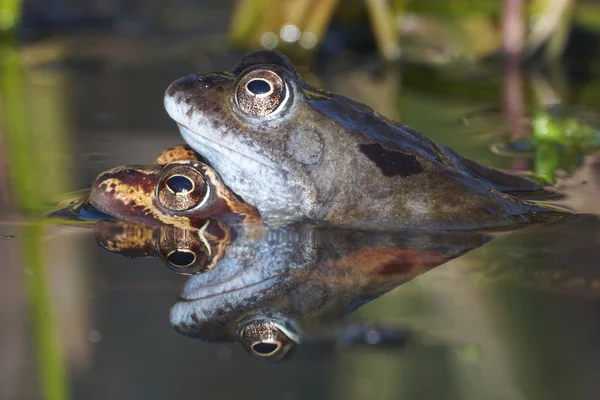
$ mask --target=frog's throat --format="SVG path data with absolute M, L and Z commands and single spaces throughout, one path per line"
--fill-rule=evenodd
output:
M 271 167 L 238 151 L 231 150 L 230 146 L 225 146 L 179 124 L 179 128 L 184 140 L 203 156 L 221 177 L 226 186 L 251 205 L 257 208 L 263 218 L 263 222 L 274 220 L 282 222 L 294 220 L 304 214 L 298 200 L 299 185 L 291 185 L 288 172 L 284 169 Z
M 178 124 L 180 132 L 185 141 L 201 154 L 225 181 L 229 185 L 227 181 L 230 170 L 236 170 L 236 177 L 244 176 L 252 181 L 257 177 L 264 175 L 286 175 L 284 170 L 280 168 L 276 168 L 230 147 L 188 128 L 182 124 Z
M 227 146 L 212 139 L 206 135 L 202 135 L 182 124 L 178 123 L 179 130 L 185 140 L 188 144 L 191 142 L 196 145 L 192 147 L 197 149 L 201 147 L 209 147 L 224 154 L 227 153 L 234 155 L 241 159 L 247 159 L 252 162 L 259 164 L 263 167 L 279 172 L 281 170 L 275 167 L 246 154 Z M 201 155 L 205 156 L 201 151 Z
M 227 139 L 233 135 L 227 135 L 227 133 L 222 127 L 217 127 L 211 126 L 210 119 L 205 117 L 201 111 L 190 113 L 191 109 L 189 104 L 186 104 L 177 96 L 166 95 L 164 99 L 164 107 L 170 117 L 177 123 L 184 140 L 203 156 L 208 156 L 202 151 L 206 146 L 225 155 L 233 162 L 242 163 L 246 162 L 256 164 L 279 173 L 283 172 L 280 166 L 273 162 L 268 158 L 260 159 L 252 155 L 251 151 L 247 153 L 236 148 L 235 143 L 227 143 Z

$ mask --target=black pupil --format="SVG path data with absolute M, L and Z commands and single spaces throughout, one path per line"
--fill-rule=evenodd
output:
M 269 354 L 273 352 L 277 349 L 278 345 L 271 343 L 261 343 L 263 342 L 253 345 L 253 347 L 254 351 L 260 354 Z
M 185 267 L 190 265 L 194 262 L 196 258 L 193 252 L 187 251 L 178 250 L 171 253 L 167 256 L 168 261 L 172 264 L 179 267 Z
M 271 86 L 267 81 L 260 79 L 256 79 L 251 81 L 247 84 L 247 89 L 252 93 L 255 95 L 259 95 L 262 94 L 267 93 L 271 90 Z
M 170 177 L 166 182 L 166 185 L 175 193 L 185 193 L 190 192 L 193 188 L 193 182 L 189 178 L 179 175 Z

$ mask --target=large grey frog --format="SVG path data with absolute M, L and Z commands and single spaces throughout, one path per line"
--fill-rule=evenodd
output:
M 462 157 L 449 148 L 437 145 L 420 133 L 374 112 L 371 108 L 344 97 L 313 88 L 299 77 L 290 61 L 279 52 L 259 51 L 245 55 L 230 72 L 191 75 L 177 80 L 166 89 L 164 103 L 168 113 L 177 123 L 183 138 L 217 170 L 226 184 L 246 201 L 258 209 L 265 223 L 272 225 L 304 220 L 322 221 L 332 225 L 351 228 L 388 229 L 415 227 L 450 229 L 466 229 L 509 226 L 534 220 L 550 210 L 515 197 L 514 193 L 542 190 L 539 186 L 525 179 L 485 167 Z

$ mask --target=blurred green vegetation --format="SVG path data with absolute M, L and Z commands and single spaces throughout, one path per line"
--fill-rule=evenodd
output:
M 44 226 L 30 226 L 24 228 L 22 233 L 23 239 L 22 247 L 23 267 L 27 274 L 27 292 L 38 361 L 38 371 L 41 382 L 41 392 L 44 400 L 66 400 L 70 398 L 63 349 L 59 339 L 56 316 L 52 306 L 51 295 L 49 291 L 49 282 L 47 277 L 45 261 L 47 257 L 43 250 Z
M 569 174 L 574 172 L 582 163 L 582 156 L 600 150 L 600 131 L 581 119 L 573 116 L 562 117 L 553 115 L 547 111 L 539 111 L 532 117 L 532 142 L 535 154 L 534 171 L 536 176 L 547 183 L 554 183 L 557 171 L 562 170 Z
M 63 104 L 60 92 L 48 91 L 43 87 L 29 92 L 21 62 L 20 49 L 16 38 L 22 2 L 16 0 L 4 0 L 0 6 L 0 89 L 2 110 L 1 133 L 4 146 L 4 157 L 15 204 L 22 213 L 38 213 L 47 209 L 50 198 L 64 187 L 64 182 L 60 179 L 61 161 L 57 155 L 66 142 L 61 120 L 62 115 L 57 108 Z M 57 323 L 52 304 L 46 272 L 44 246 L 44 228 L 43 224 L 22 227 L 21 261 L 27 285 L 27 293 L 38 362 L 38 373 L 42 398 L 49 400 L 65 400 L 70 397 L 69 393 L 63 349 L 59 340 Z M 36 121 L 46 123 L 34 127 L 32 123 L 32 115 Z
M 20 17 L 22 6 L 21 0 L 2 0 L 0 3 L 0 29 L 1 37 L 5 40 L 10 39 L 14 32 L 17 26 Z
M 48 208 L 48 197 L 50 193 L 63 187 L 62 183 L 57 183 L 55 170 L 59 169 L 55 151 L 58 141 L 47 143 L 38 139 L 52 140 L 65 136 L 53 131 L 51 126 L 43 126 L 46 130 L 41 138 L 32 134 L 30 104 L 26 96 L 23 76 L 16 50 L 5 43 L 0 54 L 1 69 L 2 117 L 2 134 L 5 146 L 5 153 L 14 200 L 18 208 L 25 213 L 37 213 Z M 23 227 L 22 236 L 24 241 L 21 250 L 23 269 L 26 278 L 33 331 L 36 339 L 39 373 L 43 398 L 50 400 L 62 400 L 69 399 L 64 362 L 64 358 L 58 338 L 55 316 L 51 304 L 44 262 L 44 226 Z M 48 179 L 41 179 L 41 172 L 47 173 Z M 36 154 L 36 149 L 45 154 Z M 50 107 L 51 115 L 54 108 Z
M 246 49 L 265 48 L 276 49 L 295 53 L 311 51 L 321 43 L 328 26 L 333 21 L 352 26 L 360 27 L 367 16 L 379 53 L 384 60 L 394 60 L 407 55 L 405 40 L 417 35 L 421 45 L 426 44 L 434 54 L 429 54 L 430 61 L 439 62 L 439 55 L 434 55 L 441 48 L 453 45 L 452 41 L 460 41 L 460 58 L 479 60 L 499 51 L 501 47 L 501 34 L 504 2 L 492 0 L 447 0 L 443 1 L 423 0 L 395 0 L 391 2 L 384 0 L 352 0 L 341 3 L 336 0 L 239 0 L 230 27 L 230 38 L 233 44 Z M 600 30 L 600 25 L 588 17 L 591 10 L 600 15 L 600 5 L 585 2 L 577 3 L 573 0 L 535 0 L 521 3 L 524 25 L 529 33 L 521 47 L 530 54 L 546 43 L 546 54 L 549 59 L 557 59 L 564 51 L 572 20 L 582 20 L 593 29 Z M 457 55 L 450 55 L 448 61 L 455 59 Z M 429 49 L 421 49 L 424 54 Z

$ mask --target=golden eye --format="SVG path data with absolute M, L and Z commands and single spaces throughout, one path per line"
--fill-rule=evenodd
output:
M 275 72 L 264 69 L 258 69 L 249 72 L 241 78 L 236 90 L 236 102 L 241 111 L 251 117 L 261 117 L 269 115 L 280 109 L 287 101 L 288 95 L 285 83 Z
M 168 164 L 163 170 L 156 189 L 156 198 L 160 206 L 172 211 L 185 211 L 200 207 L 206 203 L 210 195 L 210 186 L 207 184 L 203 175 L 200 171 L 188 165 L 174 164 Z

